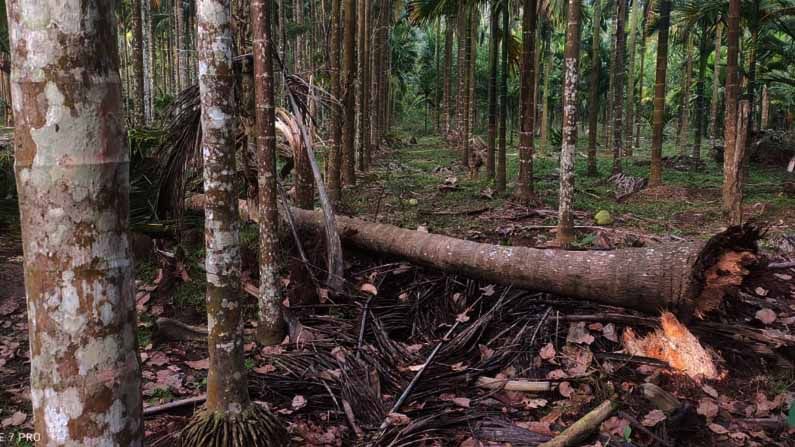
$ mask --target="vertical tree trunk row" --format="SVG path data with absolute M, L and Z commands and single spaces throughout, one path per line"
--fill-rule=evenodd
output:
M 339 107 L 332 111 L 329 147 L 326 160 L 326 180 L 330 201 L 336 205 L 341 198 L 341 140 L 343 109 Z M 340 78 L 340 54 L 341 40 L 340 36 L 341 10 L 341 0 L 331 0 L 331 25 L 330 36 L 329 73 L 331 93 L 337 98 L 342 98 Z
M 359 27 L 358 38 L 358 63 L 359 91 L 357 97 L 360 106 L 359 113 L 360 119 L 358 133 L 359 140 L 358 161 L 358 168 L 362 171 L 369 169 L 369 117 L 369 67 L 367 63 L 370 60 L 368 55 L 369 49 L 368 44 L 370 13 L 369 0 L 358 0 L 358 23 Z
M 506 192 L 506 179 L 507 175 L 506 158 L 506 148 L 507 144 L 506 140 L 507 128 L 509 122 L 508 117 L 508 104 L 509 48 L 509 44 L 511 36 L 509 8 L 506 1 L 501 10 L 502 18 L 501 67 L 500 90 L 499 94 L 500 98 L 499 105 L 500 110 L 499 119 L 500 120 L 498 150 L 496 160 L 496 182 L 495 184 L 497 192 L 502 193 Z
M 601 22 L 602 0 L 595 0 L 593 13 L 591 55 L 591 68 L 589 90 L 589 138 L 588 143 L 587 176 L 598 176 L 597 160 L 598 116 L 600 108 L 599 99 L 599 73 L 601 69 L 600 47 L 601 39 Z
M 627 88 L 626 107 L 626 116 L 624 132 L 625 143 L 624 148 L 624 154 L 625 158 L 631 158 L 633 153 L 633 134 L 635 121 L 636 117 L 635 112 L 635 61 L 636 61 L 638 29 L 640 27 L 643 10 L 640 0 L 633 0 L 633 5 L 630 14 L 630 20 L 628 34 L 629 38 L 628 49 Z M 642 27 L 640 33 L 642 36 Z
M 661 0 L 660 7 L 660 15 L 658 23 L 658 40 L 653 115 L 653 128 L 651 156 L 651 166 L 649 184 L 654 187 L 662 184 L 662 151 L 665 108 L 666 84 L 668 57 L 668 39 L 670 22 L 671 0 Z
M 342 184 L 347 185 L 355 185 L 356 181 L 355 168 L 355 84 L 356 62 L 356 0 L 343 0 L 343 31 L 341 88 L 342 92 L 343 118 L 341 160 Z
M 613 174 L 622 172 L 623 144 L 623 127 L 622 123 L 624 111 L 623 101 L 624 91 L 624 78 L 626 67 L 624 66 L 625 36 L 624 27 L 627 5 L 626 0 L 616 0 L 616 15 L 615 34 L 614 38 L 615 44 L 615 50 L 612 69 L 614 73 L 613 79 L 614 83 L 613 88 L 613 119 L 612 134 L 613 163 L 612 170 Z
M 519 153 L 519 173 L 515 187 L 515 198 L 523 203 L 528 204 L 534 200 L 533 181 L 534 124 L 535 112 L 532 108 L 533 104 L 535 71 L 535 33 L 537 18 L 537 0 L 524 0 L 524 6 L 522 24 L 523 45 L 520 78 L 520 130 Z

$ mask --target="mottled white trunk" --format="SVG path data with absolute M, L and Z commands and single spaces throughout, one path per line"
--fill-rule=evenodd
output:
M 62 0 L 34 1 L 14 0 L 7 3 L 12 54 L 12 92 L 15 118 L 16 174 L 21 217 L 31 356 L 31 397 L 36 434 L 41 436 L 40 445 L 53 446 L 115 445 L 140 446 L 143 438 L 140 369 L 135 331 L 133 272 L 127 236 L 129 207 L 129 160 L 123 121 L 114 11 L 111 3 L 95 0 Z
M 571 243 L 574 237 L 573 205 L 574 195 L 574 161 L 577 138 L 577 87 L 579 79 L 579 34 L 580 0 L 568 0 L 568 15 L 567 36 L 564 63 L 565 69 L 563 104 L 563 118 L 562 145 L 560 159 L 559 221 L 558 226 L 557 239 L 561 246 L 566 246 Z

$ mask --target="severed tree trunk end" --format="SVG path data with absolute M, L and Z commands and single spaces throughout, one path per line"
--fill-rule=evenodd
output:
M 761 229 L 753 225 L 746 225 L 730 227 L 725 231 L 714 236 L 702 247 L 693 268 L 688 295 L 685 300 L 679 307 L 679 317 L 687 318 L 691 315 L 702 318 L 708 313 L 718 308 L 727 296 L 732 296 L 750 272 L 747 268 L 759 262 L 757 241 L 763 236 Z

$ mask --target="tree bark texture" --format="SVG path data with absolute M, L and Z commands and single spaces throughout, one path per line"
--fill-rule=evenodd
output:
M 527 204 L 534 200 L 533 175 L 534 130 L 535 112 L 532 108 L 534 93 L 535 63 L 535 31 L 537 23 L 537 0 L 524 0 L 522 27 L 522 37 L 523 41 L 520 80 L 520 126 L 519 157 L 519 172 L 515 187 L 515 198 L 521 202 Z
M 713 149 L 716 145 L 720 130 L 720 124 L 718 120 L 718 111 L 720 100 L 720 70 L 721 50 L 723 27 L 722 22 L 716 23 L 715 40 L 714 64 L 710 117 L 710 145 Z
M 685 48 L 686 56 L 682 87 L 682 93 L 680 115 L 680 125 L 678 139 L 679 155 L 687 155 L 687 145 L 689 140 L 690 116 L 690 89 L 692 81 L 693 59 L 692 55 L 693 49 L 693 35 L 689 33 L 686 39 Z
M 278 203 L 277 199 L 275 113 L 273 65 L 272 55 L 275 50 L 272 29 L 272 2 L 265 0 L 252 0 L 251 8 L 253 44 L 255 105 L 256 115 L 256 137 L 258 173 L 259 239 L 259 262 L 260 284 L 259 290 L 258 339 L 264 345 L 278 344 L 284 338 L 284 324 L 281 307 L 282 297 L 279 285 Z
M 738 97 L 740 92 L 738 82 L 738 63 L 740 24 L 741 0 L 730 0 L 727 27 L 727 60 L 725 92 L 724 151 L 723 211 L 730 222 L 734 216 L 734 206 L 737 202 L 736 193 L 736 185 L 737 179 L 731 176 L 739 174 L 732 172 L 735 159 L 736 144 L 738 137 L 737 121 L 738 113 Z
M 370 152 L 369 147 L 369 98 L 370 94 L 369 87 L 369 68 L 367 62 L 369 59 L 369 45 L 370 15 L 369 0 L 358 0 L 358 24 L 359 28 L 358 37 L 358 61 L 359 93 L 357 96 L 360 107 L 359 112 L 360 117 L 358 133 L 359 137 L 358 166 L 361 171 L 368 171 L 370 161 L 369 156 Z
M 616 0 L 615 34 L 614 38 L 615 46 L 613 60 L 614 65 L 612 69 L 614 73 L 613 98 L 612 106 L 613 110 L 612 142 L 613 160 L 612 173 L 615 174 L 622 172 L 623 145 L 624 145 L 623 137 L 624 91 L 624 79 L 626 68 L 624 65 L 625 41 L 624 25 L 627 12 L 627 0 Z
M 574 239 L 574 219 L 573 212 L 574 190 L 574 168 L 577 137 L 577 89 L 579 78 L 579 55 L 581 0 L 568 0 L 568 6 L 566 40 L 564 59 L 565 79 L 564 78 L 562 144 L 560 162 L 559 219 L 556 238 L 559 245 L 563 247 L 568 247 Z
M 341 170 L 343 185 L 355 185 L 356 181 L 355 168 L 355 84 L 356 62 L 356 0 L 343 0 L 343 32 L 342 55 L 342 72 L 341 76 L 343 113 L 342 143 L 341 145 L 342 165 Z
M 335 108 L 332 114 L 329 147 L 326 159 L 326 181 L 331 202 L 336 205 L 341 198 L 341 152 L 340 148 L 343 108 Z M 341 0 L 331 0 L 331 21 L 329 66 L 330 90 L 337 99 L 342 97 L 340 81 L 340 40 Z
M 594 3 L 591 54 L 590 88 L 589 95 L 590 99 L 588 108 L 589 112 L 589 122 L 588 163 L 587 176 L 598 176 L 597 159 L 598 120 L 599 108 L 599 73 L 601 69 L 600 47 L 601 39 L 601 18 L 602 4 L 603 0 L 595 0 Z
M 134 81 L 131 93 L 133 105 L 133 111 L 132 122 L 134 126 L 143 125 L 145 117 L 144 100 L 144 56 L 143 35 L 142 12 L 142 0 L 132 0 L 132 26 L 133 30 L 132 49 L 132 56 Z
M 509 9 L 507 3 L 501 8 L 502 16 L 502 34 L 503 38 L 501 44 L 501 68 L 500 91 L 500 113 L 499 144 L 496 161 L 496 190 L 500 193 L 504 193 L 506 189 L 507 166 L 506 165 L 506 138 L 508 122 L 508 99 L 509 53 L 508 49 L 510 40 L 512 37 L 510 26 L 510 22 Z
M 749 115 L 751 114 L 750 100 L 741 100 L 738 107 L 736 129 L 737 134 L 734 151 L 732 151 L 732 158 L 728 163 L 724 163 L 724 192 L 726 201 L 724 205 L 727 211 L 727 222 L 733 225 L 738 225 L 742 223 L 743 219 L 742 201 L 743 202 L 744 163 L 747 146 L 747 139 L 749 135 L 750 127 Z M 727 149 L 724 156 L 728 156 L 729 152 Z
M 628 47 L 628 56 L 627 79 L 626 117 L 623 137 L 625 138 L 624 158 L 628 158 L 632 157 L 633 151 L 633 133 L 636 116 L 635 115 L 635 67 L 637 44 L 638 30 L 641 26 L 641 19 L 643 11 L 642 5 L 640 0 L 632 0 L 632 6 L 628 34 L 629 38 Z M 643 35 L 642 27 L 640 34 Z
M 443 99 L 444 129 L 443 138 L 449 138 L 451 128 L 453 108 L 450 96 L 451 95 L 452 69 L 453 29 L 449 15 L 445 19 L 445 36 L 444 59 L 444 87 Z
M 666 82 L 668 59 L 668 41 L 670 22 L 671 0 L 660 0 L 660 15 L 658 23 L 658 40 L 655 87 L 653 110 L 653 129 L 649 186 L 657 186 L 662 184 L 662 151 L 665 110 Z
M 488 96 L 488 134 L 487 139 L 488 151 L 486 159 L 486 169 L 488 178 L 495 178 L 495 172 L 496 149 L 497 129 L 497 89 L 498 57 L 499 41 L 498 37 L 499 29 L 499 11 L 496 7 L 492 7 L 490 14 L 490 31 L 489 54 L 489 73 Z
M 337 230 L 345 242 L 364 249 L 397 256 L 419 264 L 488 281 L 623 307 L 632 308 L 655 314 L 662 308 L 674 308 L 686 313 L 713 309 L 714 303 L 705 292 L 710 291 L 705 274 L 724 253 L 742 251 L 755 252 L 758 232 L 751 227 L 734 227 L 706 241 L 674 243 L 648 248 L 634 248 L 609 251 L 569 251 L 492 245 L 457 239 L 441 235 L 412 231 L 389 225 L 372 223 L 353 218 L 337 217 Z M 307 231 L 319 232 L 324 230 L 321 214 L 295 209 L 294 216 L 298 227 Z
M 696 130 L 691 156 L 696 159 L 701 159 L 701 148 L 703 139 L 706 129 L 706 119 L 707 115 L 705 93 L 705 89 L 707 62 L 709 51 L 707 35 L 707 27 L 705 23 L 702 27 L 699 45 L 699 59 L 698 76 L 696 88 L 696 109 L 695 124 Z
M 238 207 L 234 176 L 235 166 L 236 104 L 234 94 L 234 72 L 232 63 L 233 45 L 230 21 L 230 0 L 197 0 L 197 15 L 199 64 L 199 84 L 201 101 L 202 149 L 204 165 L 205 217 L 205 241 L 206 257 L 209 367 L 207 382 L 207 411 L 233 415 L 241 413 L 249 404 L 243 360 L 242 318 L 240 292 L 240 252 L 238 226 Z
M 52 0 L 36 3 L 14 0 L 7 3 L 10 32 L 13 110 L 15 117 L 15 167 L 21 220 L 30 343 L 31 396 L 35 433 L 41 436 L 40 445 L 55 446 L 99 445 L 142 446 L 143 434 L 140 364 L 137 349 L 133 266 L 128 240 L 129 218 L 129 156 L 123 117 L 114 3 L 91 0 Z

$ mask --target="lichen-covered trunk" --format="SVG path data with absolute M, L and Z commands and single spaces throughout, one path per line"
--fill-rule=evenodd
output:
M 510 21 L 509 10 L 506 3 L 501 7 L 502 17 L 502 35 L 503 37 L 501 45 L 501 68 L 500 91 L 499 138 L 497 155 L 496 160 L 496 182 L 495 186 L 498 193 L 504 193 L 506 189 L 506 179 L 507 175 L 506 158 L 506 149 L 507 143 L 506 138 L 508 122 L 508 87 L 509 65 L 509 39 L 511 39 Z
M 355 159 L 356 155 L 355 144 L 355 85 L 356 63 L 356 0 L 343 0 L 343 23 L 342 62 L 342 75 L 341 73 L 343 117 L 341 157 L 341 164 L 342 184 L 347 185 L 355 185 L 356 181 L 355 168 Z
M 520 110 L 519 171 L 514 194 L 516 199 L 521 203 L 528 204 L 534 200 L 533 173 L 534 131 L 535 112 L 532 107 L 534 94 L 535 63 L 535 31 L 537 23 L 537 0 L 524 0 L 523 6 L 522 31 L 522 47 L 520 81 Z
M 445 17 L 445 36 L 444 59 L 444 72 L 443 114 L 444 125 L 443 132 L 443 137 L 447 138 L 451 130 L 453 109 L 450 96 L 451 92 L 452 72 L 451 68 L 452 60 L 453 34 L 453 28 L 450 22 L 450 17 Z
M 624 108 L 623 104 L 624 94 L 624 79 L 626 68 L 624 65 L 625 37 L 624 26 L 626 14 L 626 0 L 618 0 L 616 3 L 615 32 L 614 40 L 613 73 L 613 99 L 612 106 L 613 110 L 612 141 L 613 158 L 612 173 L 615 174 L 622 172 L 623 144 L 623 120 Z
M 329 198 L 335 206 L 341 198 L 341 153 L 340 146 L 342 123 L 342 108 L 334 108 L 331 115 L 329 147 L 327 152 L 325 172 Z M 330 0 L 331 4 L 330 35 L 330 51 L 328 64 L 329 66 L 330 92 L 339 99 L 342 95 L 340 83 L 340 24 L 341 16 L 340 12 L 341 0 Z
M 11 88 L 15 121 L 15 168 L 21 220 L 30 349 L 31 396 L 35 433 L 40 436 L 39 445 L 56 446 L 100 445 L 142 446 L 143 438 L 140 364 L 137 352 L 133 265 L 128 241 L 129 217 L 129 159 L 123 112 L 113 3 L 93 0 L 49 0 L 36 3 L 14 0 L 7 2 L 12 57 Z
M 276 171 L 276 152 L 274 83 L 272 54 L 275 50 L 272 29 L 272 3 L 267 0 L 252 0 L 251 6 L 254 71 L 254 81 L 256 120 L 256 137 L 258 173 L 259 237 L 259 271 L 260 275 L 258 340 L 263 344 L 278 344 L 284 338 L 284 326 L 281 307 L 282 298 L 278 281 L 279 261 L 277 192 Z
M 688 33 L 689 35 L 686 40 L 686 57 L 684 74 L 682 78 L 682 93 L 680 111 L 680 119 L 678 137 L 679 155 L 687 155 L 687 145 L 689 140 L 690 120 L 690 90 L 692 79 L 692 57 L 693 43 L 692 34 Z
M 738 60 L 739 48 L 740 18 L 741 4 L 740 0 L 730 0 L 727 24 L 727 54 L 725 94 L 724 148 L 723 210 L 725 217 L 730 220 L 734 217 L 733 206 L 738 201 L 736 196 L 737 190 L 735 186 L 739 181 L 736 177 L 740 172 L 733 172 L 732 167 L 735 162 L 735 153 L 738 132 L 737 128 L 739 85 Z
M 175 37 L 177 52 L 178 89 L 181 91 L 189 86 L 189 78 L 188 73 L 189 67 L 187 55 L 185 28 L 185 18 L 184 5 L 182 0 L 175 0 L 175 13 L 176 17 L 175 24 L 176 28 L 175 33 Z
M 754 261 L 757 234 L 753 228 L 735 227 L 706 241 L 671 243 L 648 248 L 635 248 L 606 251 L 572 251 L 491 245 L 405 229 L 385 224 L 377 224 L 353 218 L 337 217 L 337 230 L 345 242 L 361 248 L 404 258 L 412 262 L 484 280 L 576 299 L 581 299 L 656 313 L 662 308 L 673 308 L 686 315 L 702 314 L 715 309 L 732 287 L 741 282 L 746 264 Z M 316 233 L 323 230 L 322 214 L 295 209 L 295 221 L 299 228 Z M 720 271 L 721 267 L 733 269 L 735 284 L 722 281 Z
M 358 0 L 358 44 L 359 52 L 358 63 L 359 91 L 357 97 L 360 106 L 359 113 L 360 118 L 358 132 L 359 138 L 358 163 L 358 167 L 361 171 L 365 171 L 369 169 L 369 121 L 369 72 L 367 62 L 369 59 L 368 52 L 369 54 L 368 38 L 370 30 L 369 15 L 369 0 Z
M 630 15 L 630 20 L 628 32 L 629 39 L 628 46 L 627 89 L 626 106 L 626 116 L 624 132 L 625 143 L 624 152 L 624 158 L 631 158 L 633 153 L 633 134 L 635 119 L 635 66 L 637 45 L 638 27 L 640 26 L 643 9 L 640 0 L 633 0 L 633 4 Z M 643 34 L 641 29 L 641 35 Z
M 696 88 L 696 97 L 695 136 L 691 156 L 696 159 L 701 159 L 701 149 L 703 137 L 705 132 L 707 111 L 706 109 L 705 90 L 707 60 L 709 53 L 707 34 L 707 27 L 704 23 L 702 30 L 699 46 L 699 59 L 698 76 Z
M 591 54 L 591 68 L 589 90 L 589 94 L 590 100 L 588 105 L 589 115 L 589 132 L 587 164 L 587 176 L 597 176 L 598 172 L 596 156 L 597 156 L 598 122 L 598 116 L 600 107 L 599 100 L 599 73 L 601 69 L 600 51 L 601 35 L 601 22 L 602 0 L 595 0 L 593 8 Z
M 649 185 L 654 186 L 662 185 L 662 148 L 665 111 L 666 82 L 668 59 L 668 39 L 670 22 L 671 0 L 661 0 L 658 24 L 658 43 L 656 63 L 655 89 L 654 94 L 652 123 L 653 129 L 651 155 L 651 163 Z
M 579 80 L 579 55 L 581 0 L 568 0 L 568 6 L 566 38 L 566 44 L 564 56 L 564 69 L 563 116 L 562 143 L 560 159 L 559 219 L 557 230 L 557 243 L 563 247 L 568 247 L 574 239 L 574 220 L 573 216 L 574 184 L 575 180 L 574 173 L 575 154 L 577 139 L 577 88 Z
M 720 67 L 722 39 L 723 26 L 721 22 L 716 24 L 715 38 L 714 61 L 713 81 L 712 90 L 710 116 L 710 148 L 715 147 L 720 134 L 720 124 L 718 120 L 718 111 L 720 100 Z
M 197 13 L 199 68 L 199 82 L 201 105 L 202 147 L 204 168 L 205 214 L 205 247 L 206 253 L 209 368 L 207 382 L 207 411 L 234 415 L 242 412 L 249 404 L 243 360 L 242 315 L 240 289 L 240 253 L 238 227 L 238 207 L 235 183 L 235 168 L 236 104 L 234 94 L 234 73 L 232 63 L 233 45 L 230 22 L 230 0 L 197 0 Z
M 145 120 L 144 97 L 144 91 L 145 85 L 143 33 L 142 12 L 142 0 L 132 0 L 132 9 L 131 13 L 133 33 L 132 38 L 132 56 L 134 83 L 131 93 L 133 105 L 132 123 L 136 126 L 143 124 Z
M 498 54 L 499 12 L 496 7 L 492 7 L 490 14 L 489 70 L 488 97 L 488 132 L 487 141 L 488 151 L 486 159 L 486 169 L 488 178 L 495 178 L 495 172 L 496 149 L 497 127 L 497 83 L 498 61 Z

